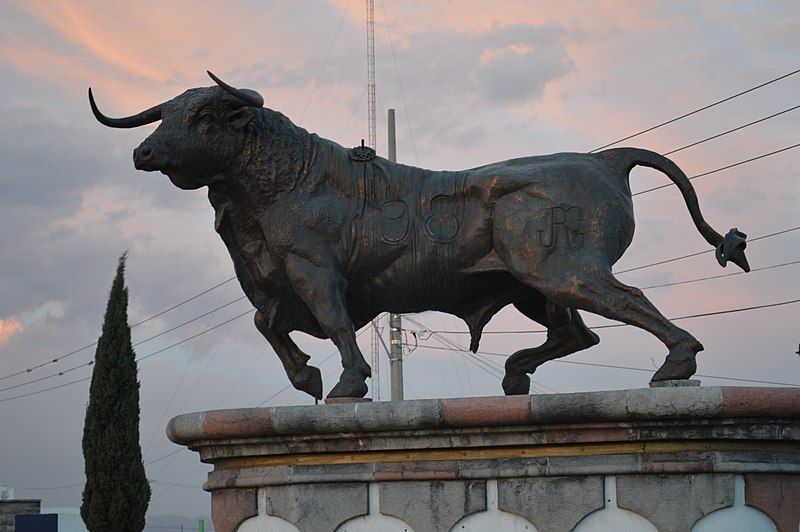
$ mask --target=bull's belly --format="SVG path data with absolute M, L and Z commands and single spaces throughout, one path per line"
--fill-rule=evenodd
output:
M 480 243 L 455 242 L 448 244 L 397 247 L 377 257 L 371 257 L 369 263 L 348 275 L 348 302 L 353 314 L 369 316 L 388 311 L 402 313 L 436 310 L 447 311 L 452 305 L 457 305 L 470 298 L 472 293 L 476 291 L 475 276 L 462 273 L 464 269 L 475 263 L 491 250 L 490 239 Z

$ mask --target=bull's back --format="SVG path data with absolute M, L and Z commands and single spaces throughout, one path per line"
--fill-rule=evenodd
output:
M 574 245 L 582 238 L 591 238 L 605 224 L 622 219 L 624 227 L 616 232 L 633 232 L 627 180 L 593 156 L 582 154 L 556 154 L 510 160 L 462 171 L 434 171 L 389 164 L 371 177 L 372 193 L 367 196 L 359 227 L 361 238 L 358 264 L 349 274 L 352 297 L 364 304 L 383 310 L 390 308 L 407 311 L 442 307 L 442 302 L 463 300 L 469 296 L 461 292 L 474 285 L 470 270 L 493 252 L 493 231 L 496 223 L 512 224 L 542 240 L 541 245 L 563 244 Z M 513 220 L 498 220 L 494 213 L 499 205 L 520 206 L 503 212 L 513 212 Z

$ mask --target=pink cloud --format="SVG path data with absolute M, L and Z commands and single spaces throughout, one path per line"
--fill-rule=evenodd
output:
M 0 319 L 0 345 L 7 343 L 12 336 L 22 331 L 24 328 L 21 321 L 14 317 L 6 319 Z

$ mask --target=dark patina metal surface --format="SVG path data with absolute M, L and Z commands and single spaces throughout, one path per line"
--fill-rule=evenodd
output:
M 669 322 L 637 288 L 623 285 L 610 270 L 632 241 L 634 222 L 628 176 L 634 165 L 648 166 L 664 173 L 678 186 L 699 233 L 715 248 L 721 265 L 731 261 L 747 271 L 745 234 L 733 229 L 724 238 L 704 221 L 689 179 L 672 161 L 651 151 L 621 147 L 593 154 L 567 153 L 519 158 L 461 171 L 435 171 L 393 163 L 360 146 L 349 150 L 294 125 L 286 116 L 263 107 L 263 98 L 253 90 L 232 88 L 211 74 L 218 86 L 192 89 L 167 102 L 130 117 L 114 119 L 100 113 L 89 90 L 90 103 L 97 120 L 110 127 L 134 127 L 161 120 L 159 127 L 133 152 L 136 169 L 163 172 L 180 189 L 206 188 L 216 215 L 215 228 L 225 242 L 243 290 L 257 310 L 254 323 L 279 356 L 294 387 L 321 398 L 322 376 L 288 335 L 294 330 L 333 340 L 342 355 L 343 373 L 328 397 L 363 397 L 370 368 L 356 344 L 355 331 L 383 312 L 407 313 L 434 310 L 456 315 L 466 322 L 471 333 L 470 349 L 477 350 L 482 330 L 496 312 L 510 304 L 549 330 L 544 344 L 516 352 L 507 359 L 503 388 L 508 395 L 529 393 L 529 375 L 542 363 L 595 345 L 600 339 L 583 324 L 578 308 L 645 329 L 660 339 L 670 352 L 652 380 L 688 379 L 696 370 L 695 356 L 703 347 L 692 335 Z

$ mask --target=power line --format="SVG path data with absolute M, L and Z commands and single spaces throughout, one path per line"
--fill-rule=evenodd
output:
M 182 306 L 237 278 L 235 276 L 228 279 L 196 294 L 137 323 L 131 325 L 131 329 L 150 321 Z M 11 378 L 25 373 L 29 373 L 44 366 L 62 361 L 64 359 L 96 346 L 97 341 L 87 345 L 34 366 L 4 376 L 0 376 L 0 380 Z M 204 314 L 193 319 L 188 322 L 152 337 L 143 340 L 138 343 L 143 343 L 167 332 L 169 332 L 209 314 Z M 236 300 L 228 303 L 224 306 L 234 303 Z
M 26 490 L 37 491 L 58 490 L 84 486 L 85 485 L 84 481 L 79 483 L 59 486 L 37 487 L 26 487 L 14 486 L 14 489 Z
M 394 64 L 399 88 L 409 129 L 409 134 L 415 159 L 418 165 L 419 164 L 413 131 L 406 101 L 400 75 L 392 38 L 390 33 L 387 14 L 383 0 L 381 0 L 381 6 L 384 17 L 384 27 L 386 31 Z
M 699 174 L 687 178 L 692 180 L 735 167 L 761 159 L 787 151 L 799 147 L 800 143 L 799 143 L 757 156 L 741 161 Z M 672 182 L 671 182 L 630 194 L 632 197 L 647 193 L 672 186 L 676 185 Z
M 441 335 L 437 335 L 435 339 L 440 343 L 445 346 L 449 345 L 451 354 L 454 352 L 460 355 L 465 359 L 468 360 L 482 369 L 477 363 L 468 358 L 474 354 L 471 351 L 465 350 L 459 345 L 445 336 Z M 488 365 L 496 371 L 500 371 L 499 376 L 489 371 L 489 373 L 502 381 L 502 371 L 504 371 L 503 367 L 486 359 L 479 357 L 472 357 L 481 362 Z M 531 379 L 531 386 L 538 387 L 554 393 L 558 393 L 558 391 L 546 386 Z M 410 317 L 406 316 L 409 321 L 420 327 L 425 327 L 420 322 Z
M 324 60 L 321 68 L 313 84 L 312 89 L 308 97 L 299 121 L 297 125 L 301 125 L 308 109 L 311 100 L 313 96 L 319 81 L 324 71 L 340 30 L 344 21 L 352 0 L 349 0 L 343 12 Z
M 214 409 L 218 409 L 221 404 L 226 400 L 235 389 L 237 389 L 239 384 L 250 371 L 255 364 L 267 350 L 266 345 L 257 355 L 256 357 L 242 374 L 238 380 L 230 387 L 223 399 L 219 401 Z M 153 476 L 160 477 L 173 461 L 177 457 L 176 453 L 183 449 L 178 449 L 178 451 L 174 451 L 158 459 L 152 461 L 149 463 L 154 463 L 163 458 L 173 455 L 161 469 Z M 199 379 L 195 382 L 199 382 Z
M 236 277 L 234 276 L 194 295 L 174 305 L 136 323 L 130 326 L 132 329 L 159 317 L 188 303 L 236 279 Z
M 586 366 L 623 370 L 647 372 L 652 373 L 653 369 L 635 367 L 618 365 L 564 360 L 553 359 L 548 362 Z M 723 376 L 697 373 L 693 376 L 725 380 L 782 386 L 795 387 L 800 387 L 800 384 L 752 379 L 738 378 Z M 478 354 L 491 356 L 506 357 L 511 356 L 505 353 L 499 353 L 482 351 L 478 351 Z M 422 345 L 421 347 L 438 350 L 446 350 L 446 348 L 428 345 Z M 468 350 L 462 348 L 463 352 Z
M 681 316 L 667 319 L 671 321 L 675 321 L 735 313 L 783 306 L 798 303 L 800 299 L 786 301 L 738 308 Z M 519 330 L 497 331 L 485 331 L 481 334 L 534 334 L 547 333 L 548 329 L 539 329 L 535 330 Z M 632 325 L 624 323 L 611 324 L 587 327 L 592 330 L 627 327 Z M 428 329 L 424 330 L 433 334 L 458 334 L 463 335 L 471 333 L 465 331 L 435 331 Z
M 157 355 L 209 332 L 246 315 L 252 312 L 253 309 L 250 309 L 245 312 L 222 322 L 216 325 L 164 348 L 158 350 L 154 352 L 136 359 L 136 363 Z M 11 397 L 0 399 L 0 403 L 12 400 L 26 397 L 57 389 L 74 384 L 90 380 L 91 376 L 72 381 L 55 386 Z
M 144 356 L 137 359 L 137 362 L 150 358 L 167 350 L 182 344 L 218 328 L 224 325 L 251 313 L 254 309 L 251 308 L 246 311 L 207 329 L 171 345 Z
M 243 296 L 234 300 L 219 306 L 207 312 L 157 334 L 131 344 L 135 347 L 192 323 L 204 317 L 208 316 L 245 298 Z M 6 391 L 24 386 L 63 375 L 84 367 L 92 366 L 95 361 L 87 361 L 87 362 L 59 372 L 53 373 L 47 376 L 39 378 L 2 389 L 0 389 L 0 392 Z M 21 373 L 26 373 L 30 371 L 17 372 L 17 375 Z M 43 368 L 43 365 L 38 366 Z M 10 377 L 15 375 L 8 375 Z
M 702 251 L 692 253 L 643 265 L 614 272 L 615 275 L 626 273 L 643 269 L 658 265 L 664 264 L 689 258 L 713 252 L 716 250 L 712 249 L 707 249 Z M 800 226 L 797 226 L 790 228 L 749 239 L 748 244 L 798 230 Z
M 180 448 L 158 458 L 152 460 L 143 464 L 145 467 L 163 460 L 179 453 L 185 450 L 184 448 Z
M 339 139 L 343 139 L 345 133 L 348 129 L 351 123 L 353 118 L 357 112 L 363 100 L 364 95 L 367 93 L 367 88 L 366 84 L 356 104 L 352 110 L 350 115 L 344 127 L 339 135 Z
M 172 405 L 179 390 L 187 374 L 199 351 L 199 348 L 202 343 L 201 339 L 195 346 L 192 354 L 187 361 L 185 368 L 176 386 L 174 386 L 170 399 L 165 407 L 161 417 L 154 428 L 150 438 L 143 451 L 143 456 L 147 456 L 149 454 L 150 448 L 162 422 L 166 416 L 168 411 Z M 213 315 L 217 310 L 213 310 L 209 315 L 206 327 L 210 326 Z M 220 295 L 217 303 L 219 303 L 225 294 L 225 290 Z
M 729 273 L 703 277 L 692 279 L 660 284 L 641 287 L 642 290 L 657 288 L 667 287 L 697 282 L 715 279 L 733 276 L 745 274 L 749 272 L 739 271 Z M 800 264 L 800 260 L 787 262 L 764 267 L 751 269 L 749 273 L 768 270 L 791 265 Z
M 662 155 L 667 156 L 678 152 L 704 143 L 721 137 L 734 132 L 744 129 L 748 127 L 776 117 L 800 108 L 800 104 L 754 121 L 745 124 L 728 130 L 723 132 L 683 146 L 664 153 Z
M 637 132 L 594 149 L 588 153 L 593 153 L 619 143 L 633 138 L 662 127 L 716 106 L 781 80 L 787 78 L 800 72 L 800 68 L 773 79 L 704 106 L 674 118 Z
M 740 275 L 747 273 L 742 271 L 734 272 L 673 282 L 641 287 L 642 290 L 674 286 Z M 6 388 L 0 389 L 0 392 L 6 391 L 65 374 L 80 368 L 94 364 L 91 360 L 90 362 L 69 369 L 61 372 Z M 753 273 L 793 265 L 800 264 L 800 260 L 771 265 L 759 268 L 754 268 L 748 273 Z M 425 327 L 409 317 L 408 319 L 421 327 Z M 706 251 L 695 254 L 684 256 L 684 258 L 704 253 Z M 487 331 L 482 334 L 495 334 L 491 331 Z M 781 232 L 766 236 L 772 236 L 783 233 Z M 388 352 L 386 345 L 384 343 L 383 348 Z M 623 273 L 630 270 L 625 270 L 617 273 Z M 760 240 L 766 237 L 759 237 Z M 456 332 L 450 332 L 452 335 Z
M 241 382 L 250 372 L 256 363 L 260 360 L 263 355 L 267 350 L 266 345 L 256 356 L 234 384 L 229 390 L 226 394 L 217 404 L 215 408 L 219 408 L 238 387 Z
M 250 313 L 255 309 L 248 309 L 248 310 L 229 319 L 217 324 L 198 333 L 147 355 L 137 358 L 136 363 L 159 354 L 225 325 Z M 11 397 L 0 399 L 0 403 L 12 400 L 26 397 L 57 389 L 74 384 L 90 380 L 92 376 L 89 376 L 55 386 Z M 367 328 L 363 328 L 360 332 L 356 334 L 356 337 L 360 336 Z M 322 364 L 338 352 L 336 351 L 322 362 Z M 267 403 L 268 399 L 260 404 Z M 289 387 L 283 389 L 279 393 L 283 391 Z
M 74 384 L 86 381 L 91 379 L 91 376 L 73 381 L 55 386 L 36 391 L 14 396 L 8 398 L 0 399 L 0 403 L 12 400 L 26 397 L 49 391 L 65 387 Z

